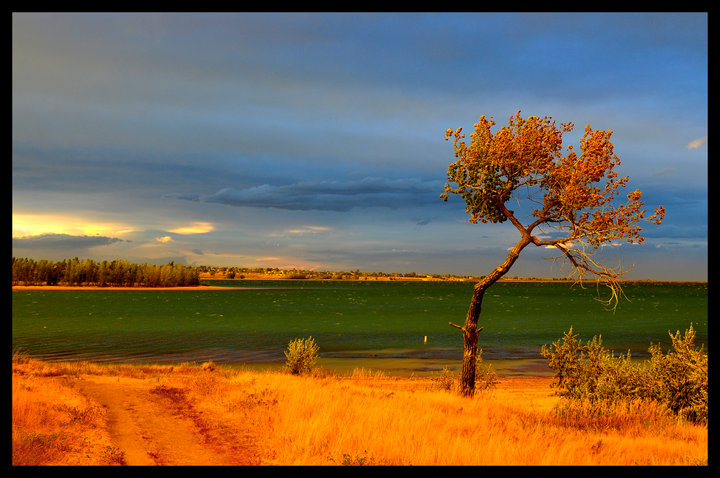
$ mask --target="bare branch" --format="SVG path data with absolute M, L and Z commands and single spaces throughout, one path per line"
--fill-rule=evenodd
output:
M 563 257 L 570 262 L 574 268 L 574 272 L 577 276 L 578 282 L 582 283 L 584 273 L 588 272 L 597 277 L 597 283 L 602 283 L 610 289 L 610 296 L 607 300 L 597 299 L 606 306 L 615 310 L 619 302 L 620 297 L 624 296 L 620 282 L 620 277 L 630 271 L 634 267 L 624 270 L 619 266 L 615 268 L 597 263 L 591 257 L 585 250 L 567 247 L 562 244 L 554 244 L 554 246 L 563 252 L 563 256 L 553 258 L 556 259 Z
M 449 322 L 449 325 L 458 329 L 464 332 L 465 332 L 466 329 L 465 328 L 451 322 Z M 482 327 L 477 328 L 476 332 L 478 333 L 482 331 L 484 328 L 484 326 L 480 326 Z

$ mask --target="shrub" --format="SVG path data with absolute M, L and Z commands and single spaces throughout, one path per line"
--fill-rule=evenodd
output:
M 434 378 L 434 384 L 436 388 L 442 390 L 447 391 L 451 391 L 456 388 L 457 379 L 455 373 L 454 375 L 446 365 L 439 376 Z
M 107 445 L 103 451 L 103 461 L 110 465 L 116 464 L 121 465 L 127 465 L 126 461 L 125 452 L 119 449 Z
M 296 339 L 290 342 L 287 349 L 284 353 L 286 357 L 286 368 L 290 373 L 299 375 L 311 372 L 314 367 L 318 357 L 317 353 L 319 348 L 312 337 L 305 339 Z
M 475 388 L 477 390 L 487 390 L 493 388 L 498 382 L 498 376 L 490 364 L 484 364 L 482 357 L 482 349 L 479 349 L 477 356 L 476 363 Z
M 604 401 L 615 402 L 624 400 L 647 399 L 659 402 L 681 417 L 696 422 L 707 422 L 707 399 L 708 369 L 707 354 L 694 346 L 695 332 L 691 325 L 684 335 L 670 333 L 673 350 L 664 355 L 658 344 L 650 346 L 651 359 L 648 364 L 632 364 L 629 351 L 627 356 L 615 356 L 602 346 L 601 337 L 594 337 L 584 345 L 572 332 L 572 328 L 550 347 L 543 345 L 541 353 L 548 361 L 548 366 L 556 371 L 553 386 L 558 388 L 560 395 L 572 399 L 596 403 Z
M 649 376 L 631 362 L 630 352 L 625 356 L 615 356 L 602 346 L 602 338 L 596 336 L 583 345 L 577 334 L 572 334 L 572 327 L 561 340 L 554 342 L 551 349 L 545 345 L 541 348 L 543 356 L 548 359 L 549 367 L 556 370 L 554 386 L 560 390 L 560 395 L 570 398 L 591 401 L 608 400 L 612 401 L 625 398 L 644 398 L 647 394 Z
M 482 349 L 480 348 L 477 353 L 475 383 L 475 389 L 478 391 L 488 390 L 496 386 L 499 380 L 497 374 L 491 365 L 483 362 L 482 357 Z M 434 386 L 438 389 L 448 391 L 460 391 L 459 385 L 460 379 L 459 375 L 452 372 L 445 366 L 440 375 L 434 378 Z
M 662 401 L 667 404 L 672 411 L 689 420 L 699 422 L 706 422 L 708 417 L 708 356 L 703 351 L 703 347 L 695 348 L 695 341 L 696 333 L 691 325 L 682 338 L 678 330 L 675 335 L 669 333 L 672 343 L 673 350 L 664 355 L 659 345 L 651 345 L 649 350 L 651 354 L 651 365 L 655 381 L 653 393 Z

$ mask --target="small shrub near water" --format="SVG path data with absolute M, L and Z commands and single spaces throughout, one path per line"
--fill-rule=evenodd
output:
M 479 348 L 476 361 L 475 390 L 480 391 L 492 389 L 498 382 L 498 375 L 490 364 L 484 364 L 482 357 L 482 349 Z M 445 366 L 440 375 L 435 378 L 435 385 L 437 389 L 448 391 L 459 391 L 459 387 L 460 377 Z
M 595 403 L 642 399 L 656 401 L 683 418 L 698 423 L 706 423 L 708 415 L 708 359 L 701 346 L 698 350 L 694 344 L 696 333 L 691 325 L 682 337 L 679 331 L 670 335 L 672 342 L 672 350 L 665 355 L 659 345 L 651 344 L 649 351 L 652 357 L 648 364 L 633 364 L 630 359 L 630 353 L 626 356 L 615 356 L 602 346 L 601 337 L 594 337 L 584 345 L 571 330 L 550 347 L 543 345 L 542 354 L 548 361 L 548 366 L 556 371 L 553 386 L 558 388 L 560 395 L 573 399 Z
M 487 390 L 493 388 L 498 382 L 498 376 L 491 364 L 484 364 L 482 357 L 482 348 L 478 352 L 476 365 L 475 388 L 477 390 Z
M 310 337 L 306 339 L 296 339 L 290 342 L 287 349 L 284 353 L 286 357 L 286 368 L 290 373 L 298 375 L 309 373 L 314 369 L 318 356 L 319 346 L 315 343 L 314 338 Z
M 453 391 L 457 386 L 457 379 L 456 374 L 450 371 L 446 365 L 442 371 L 440 375 L 434 379 L 435 385 L 438 389 L 448 391 Z

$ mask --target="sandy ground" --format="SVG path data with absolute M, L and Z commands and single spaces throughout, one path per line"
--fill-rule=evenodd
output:
M 257 465 L 259 461 L 251 446 L 242 446 L 251 442 L 250 437 L 239 437 L 225 430 L 219 431 L 205 425 L 202 414 L 191 406 L 180 389 L 154 385 L 150 381 L 125 377 L 87 375 L 75 380 L 75 386 L 80 392 L 107 409 L 108 431 L 115 447 L 124 452 L 126 465 L 152 466 L 157 465 Z
M 213 430 L 204 425 L 202 414 L 196 410 L 185 400 L 182 390 L 163 386 L 154 386 L 148 380 L 89 375 L 77 380 L 76 385 L 79 391 L 106 408 L 108 415 L 108 426 L 110 435 L 118 448 L 124 452 L 127 465 L 255 465 L 260 464 L 260 458 L 252 445 L 254 438 L 250 435 L 240 436 L 228 434 L 228 430 Z M 552 396 L 549 387 L 551 377 L 501 377 L 497 388 L 508 390 L 520 400 L 529 401 L 539 407 L 544 408 L 555 403 L 557 397 Z M 387 388 L 408 389 L 428 386 L 425 380 L 397 378 L 386 384 Z
M 74 385 L 81 393 L 105 408 L 107 412 L 109 435 L 115 447 L 124 453 L 126 465 L 154 466 L 159 465 L 185 465 L 189 466 L 208 465 L 257 465 L 262 464 L 251 430 L 240 430 L 218 429 L 206 425 L 201 411 L 195 410 L 186 399 L 182 390 L 157 384 L 153 381 L 127 377 L 84 375 L 74 379 Z M 533 408 L 550 408 L 557 400 L 550 390 L 551 377 L 501 377 L 497 388 L 510 392 L 511 398 L 534 404 Z M 392 378 L 383 386 L 389 389 L 408 390 L 427 387 L 427 379 Z
M 263 428 L 264 420 L 254 420 L 252 413 L 264 413 L 262 409 L 244 410 L 244 419 L 226 424 L 213 407 L 198 406 L 188 395 L 189 391 L 162 380 L 160 375 L 149 375 L 136 378 L 124 375 L 87 373 L 55 374 L 35 364 L 13 363 L 13 373 L 22 376 L 34 372 L 33 386 L 41 388 L 55 380 L 62 380 L 64 386 L 75 389 L 92 403 L 103 408 L 103 445 L 107 443 L 122 456 L 124 465 L 143 466 L 263 465 L 273 451 L 262 448 L 270 431 Z M 558 399 L 550 388 L 552 377 L 522 376 L 500 377 L 496 388 L 500 394 L 511 401 L 521 402 L 534 409 L 551 409 Z M 426 377 L 352 377 L 337 377 L 359 385 L 379 386 L 384 390 L 411 391 L 426 390 L 433 385 L 433 379 Z

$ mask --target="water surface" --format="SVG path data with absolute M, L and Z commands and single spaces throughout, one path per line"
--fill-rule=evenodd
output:
M 449 321 L 462 325 L 472 291 L 473 283 L 421 281 L 212 281 L 212 284 L 236 288 L 230 291 L 76 290 L 12 291 L 12 347 L 46 360 L 87 360 L 113 362 L 171 363 L 206 360 L 250 367 L 281 367 L 288 342 L 295 338 L 312 336 L 320 347 L 321 365 L 340 371 L 360 367 L 385 370 L 390 374 L 422 374 L 458 366 L 462 356 L 462 339 L 459 331 L 448 325 Z M 506 373 L 550 373 L 540 359 L 540 347 L 558 339 L 571 327 L 585 339 L 600 334 L 606 348 L 638 357 L 646 356 L 650 343 L 669 343 L 668 331 L 686 330 L 692 322 L 700 343 L 707 343 L 707 284 L 651 283 L 627 284 L 624 289 L 629 300 L 622 301 L 614 312 L 606 310 L 596 299 L 599 291 L 593 286 L 582 288 L 567 283 L 547 282 L 514 283 L 502 282 L 494 284 L 485 295 L 480 323 L 485 328 L 479 337 L 484 359 Z

